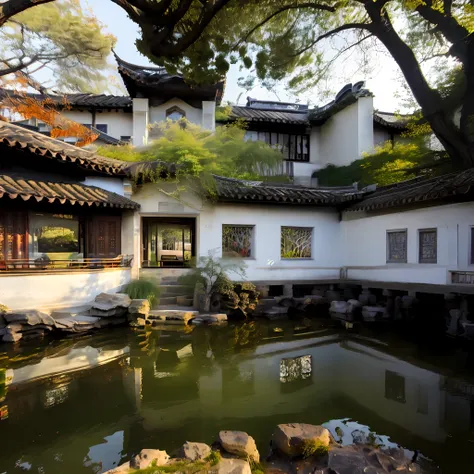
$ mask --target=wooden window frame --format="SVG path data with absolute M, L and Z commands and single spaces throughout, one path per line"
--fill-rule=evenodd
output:
M 257 140 L 263 141 L 271 146 L 277 145 L 281 145 L 280 137 L 283 136 L 287 138 L 286 154 L 282 152 L 284 161 L 306 163 L 310 162 L 310 135 L 305 133 L 301 134 L 289 133 L 272 132 L 260 130 L 249 130 L 247 131 L 257 133 Z M 303 138 L 306 138 L 307 154 L 304 159 L 298 159 L 298 150 L 301 150 L 301 156 L 304 156 L 303 151 L 304 142 Z
M 438 253 L 438 239 L 437 228 L 426 228 L 422 229 L 418 229 L 418 263 L 423 264 L 435 264 L 437 263 Z M 423 259 L 422 256 L 422 234 L 425 232 L 434 232 L 436 235 L 435 247 L 436 257 L 433 259 Z
M 406 228 L 404 229 L 391 229 L 386 231 L 386 263 L 407 263 L 408 259 L 408 229 Z M 391 252 L 390 251 L 390 243 L 389 234 L 394 233 L 401 233 L 401 232 L 405 233 L 406 239 L 405 259 L 404 260 L 392 259 L 390 257 Z
M 168 119 L 170 115 L 176 112 L 180 113 L 183 116 L 179 119 L 186 118 L 186 113 L 183 109 L 178 106 L 175 105 L 169 108 L 165 111 L 165 115 L 166 119 Z

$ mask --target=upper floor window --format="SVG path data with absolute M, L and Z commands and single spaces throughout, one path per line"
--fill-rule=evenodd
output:
M 186 112 L 177 106 L 174 106 L 166 110 L 166 118 L 173 121 L 177 121 L 181 119 L 186 117 Z
M 93 127 L 103 133 L 107 134 L 108 132 L 108 124 L 97 124 Z M 82 124 L 85 126 L 89 128 L 92 127 L 92 124 Z
M 254 226 L 238 225 L 223 225 L 222 230 L 222 249 L 224 257 L 236 257 L 249 258 L 254 256 L 253 247 L 253 240 Z
M 419 263 L 437 263 L 437 229 L 423 229 L 419 231 Z
M 299 259 L 310 258 L 312 257 L 312 228 L 304 227 L 281 227 L 281 258 Z
M 407 229 L 404 230 L 393 230 L 387 231 L 387 263 L 407 263 Z
M 272 146 L 278 147 L 282 152 L 284 160 L 293 161 L 298 161 L 309 162 L 309 135 L 301 135 L 272 132 L 252 131 L 246 131 L 246 140 L 262 141 Z

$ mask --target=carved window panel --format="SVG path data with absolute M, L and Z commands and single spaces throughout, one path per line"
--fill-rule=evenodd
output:
M 300 227 L 281 227 L 281 258 L 298 259 L 311 258 L 312 254 L 312 228 Z
M 424 229 L 419 231 L 419 263 L 437 263 L 437 229 Z
M 387 231 L 387 263 L 407 263 L 407 229 L 404 230 L 393 230 Z
M 254 256 L 253 242 L 254 226 L 236 225 L 223 225 L 222 230 L 222 249 L 224 257 L 233 257 L 250 258 Z

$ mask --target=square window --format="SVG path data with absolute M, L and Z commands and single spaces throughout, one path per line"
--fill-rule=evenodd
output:
M 254 226 L 244 225 L 223 225 L 222 230 L 222 249 L 223 257 L 231 257 L 250 258 L 254 256 L 253 241 Z
M 407 229 L 404 230 L 393 230 L 387 231 L 387 263 L 407 263 Z
M 419 231 L 419 263 L 437 263 L 437 229 L 424 229 Z
M 300 259 L 311 258 L 312 254 L 312 228 L 300 227 L 281 227 L 281 258 L 290 259 Z

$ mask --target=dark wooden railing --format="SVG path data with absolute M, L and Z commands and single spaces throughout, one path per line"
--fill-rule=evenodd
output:
M 0 260 L 0 272 L 24 272 L 52 270 L 67 270 L 90 269 L 128 268 L 132 265 L 133 255 L 120 255 L 113 258 L 88 258 L 66 259 L 38 259 L 34 260 L 30 259 L 18 259 Z

